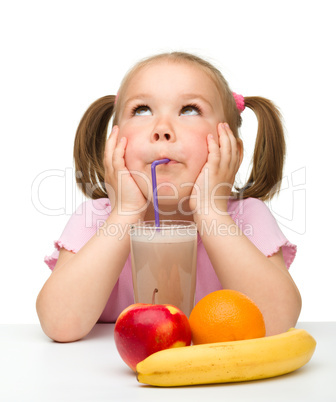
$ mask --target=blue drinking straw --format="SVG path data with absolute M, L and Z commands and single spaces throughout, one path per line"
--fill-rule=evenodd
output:
M 155 222 L 155 226 L 158 227 L 160 226 L 159 215 L 158 203 L 157 194 L 157 189 L 156 170 L 156 166 L 160 164 L 164 164 L 169 162 L 171 160 L 169 159 L 160 159 L 162 160 L 157 160 L 152 163 L 151 166 L 152 185 L 153 191 L 153 200 L 154 208 Z

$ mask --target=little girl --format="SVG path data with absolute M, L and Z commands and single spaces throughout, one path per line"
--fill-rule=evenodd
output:
M 55 243 L 55 252 L 44 260 L 53 271 L 37 298 L 37 312 L 43 329 L 48 336 L 57 341 L 65 342 L 78 340 L 88 334 L 96 322 L 114 322 L 123 309 L 134 302 L 131 275 L 129 225 L 140 220 L 154 220 L 154 213 L 150 183 L 150 167 L 154 160 L 168 158 L 172 162 L 157 167 L 157 173 L 160 219 L 176 219 L 193 220 L 197 225 L 199 236 L 197 262 L 196 302 L 210 292 L 224 288 L 235 289 L 249 296 L 259 307 L 265 319 L 267 335 L 283 332 L 296 324 L 301 308 L 300 294 L 288 271 L 296 253 L 296 247 L 286 239 L 263 201 L 269 199 L 279 190 L 285 153 L 284 134 L 279 112 L 272 102 L 262 97 L 243 97 L 232 92 L 222 74 L 208 62 L 191 54 L 176 52 L 154 56 L 135 65 L 125 77 L 116 96 L 105 96 L 93 103 L 85 113 L 78 127 L 74 148 L 77 181 L 82 191 L 90 200 L 82 204 L 70 219 L 61 236 Z M 246 186 L 234 189 L 235 177 L 243 158 L 243 145 L 238 133 L 241 122 L 241 114 L 246 106 L 252 109 L 258 118 L 258 129 L 251 173 Z M 112 117 L 113 121 L 112 132 L 107 139 L 107 127 Z

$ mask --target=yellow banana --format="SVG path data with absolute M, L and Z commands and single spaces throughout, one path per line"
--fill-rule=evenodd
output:
M 246 381 L 273 377 L 291 372 L 303 366 L 312 358 L 316 345 L 316 341 L 306 330 L 293 328 L 286 332 L 278 335 L 254 339 L 197 345 L 163 350 L 151 355 L 136 366 L 137 378 L 140 383 L 158 386 L 182 386 L 200 384 Z

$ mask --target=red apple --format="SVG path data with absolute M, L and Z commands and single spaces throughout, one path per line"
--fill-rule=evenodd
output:
M 165 349 L 184 346 L 189 346 L 191 342 L 191 330 L 187 316 L 177 307 L 167 304 L 161 305 L 138 303 L 129 306 L 121 312 L 115 324 L 114 337 L 117 349 L 121 357 L 130 368 L 135 371 L 136 364 L 155 352 Z M 154 301 L 155 289 L 153 296 L 153 304 Z

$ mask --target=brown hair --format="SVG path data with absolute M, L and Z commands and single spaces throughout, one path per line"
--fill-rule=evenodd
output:
M 107 192 L 105 188 L 103 159 L 107 134 L 108 125 L 113 113 L 115 100 L 115 96 L 109 95 L 98 99 L 90 106 L 83 116 L 77 129 L 74 145 L 74 157 L 76 173 L 76 180 L 83 193 L 90 198 L 95 199 L 107 197 Z
M 245 106 L 253 110 L 256 115 L 258 122 L 258 128 L 254 151 L 252 159 L 252 169 L 248 180 L 245 186 L 238 190 L 243 193 L 244 198 L 250 197 L 259 198 L 263 200 L 269 200 L 280 190 L 286 147 L 283 127 L 280 112 L 274 104 L 269 100 L 262 97 L 244 97 Z
M 152 63 L 161 62 L 190 63 L 204 70 L 211 78 L 219 91 L 222 101 L 225 118 L 235 136 L 239 138 L 238 130 L 241 125 L 242 120 L 231 91 L 227 82 L 219 70 L 210 63 L 195 55 L 182 52 L 173 52 L 156 55 L 139 62 L 127 73 L 120 86 L 117 101 L 115 96 L 104 96 L 93 103 L 85 113 L 80 122 L 76 134 L 74 148 L 74 154 L 77 182 L 85 195 L 93 199 L 107 197 L 104 181 L 104 173 L 103 158 L 109 122 L 113 116 L 113 125 L 118 124 L 119 117 L 127 87 L 136 72 Z M 245 97 L 245 106 L 254 111 L 258 121 L 258 128 L 254 152 L 252 169 L 247 184 L 240 188 L 236 188 L 242 198 L 252 197 L 264 200 L 271 199 L 280 188 L 285 154 L 285 146 L 284 133 L 279 110 L 270 100 L 260 97 Z

